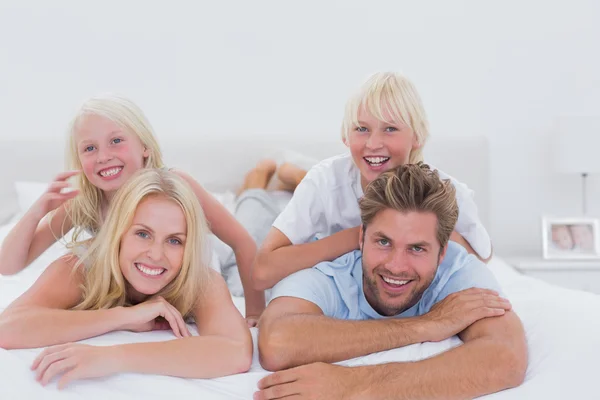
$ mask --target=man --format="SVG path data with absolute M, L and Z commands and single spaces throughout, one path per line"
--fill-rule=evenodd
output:
M 461 399 L 476 397 L 519 385 L 523 381 L 527 364 L 527 352 L 523 326 L 508 301 L 499 296 L 500 287 L 487 267 L 462 247 L 448 240 L 458 217 L 454 188 L 449 181 L 443 181 L 426 164 L 402 165 L 381 175 L 369 185 L 360 203 L 362 226 L 360 234 L 360 251 L 351 252 L 332 262 L 325 262 L 287 277 L 274 287 L 272 299 L 259 323 L 259 351 L 263 368 L 279 371 L 260 380 L 255 399 L 272 399 L 296 395 L 300 398 L 395 398 Z M 349 368 L 327 364 L 425 341 L 440 341 L 457 334 L 465 344 L 422 361 Z

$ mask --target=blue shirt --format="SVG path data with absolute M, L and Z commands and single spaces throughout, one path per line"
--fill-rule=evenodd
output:
M 358 320 L 387 318 L 374 311 L 364 295 L 363 283 L 362 254 L 358 249 L 342 256 L 331 262 L 322 262 L 312 268 L 299 271 L 285 278 L 273 288 L 271 299 L 286 296 L 300 298 L 311 302 L 320 307 L 325 316 L 348 320 Z M 433 281 L 416 304 L 393 318 L 420 316 L 429 312 L 433 305 L 442 300 L 451 293 L 474 287 L 494 290 L 501 293 L 501 289 L 494 276 L 486 265 L 455 242 L 449 242 L 446 254 L 436 273 Z

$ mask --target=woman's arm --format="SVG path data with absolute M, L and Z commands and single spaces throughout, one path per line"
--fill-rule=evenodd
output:
M 185 179 L 192 188 L 197 196 L 203 209 L 212 231 L 216 236 L 233 249 L 238 267 L 244 291 L 244 295 L 246 307 L 246 316 L 259 317 L 265 307 L 264 291 L 255 289 L 252 283 L 252 268 L 256 253 L 256 245 L 250 235 L 233 215 L 197 182 L 190 176 L 184 173 L 177 171 L 178 175 Z
M 253 273 L 254 285 L 259 289 L 271 288 L 282 279 L 302 269 L 310 268 L 323 261 L 331 261 L 349 252 L 359 248 L 359 235 L 360 227 L 346 229 L 319 240 L 303 244 L 293 245 L 286 235 L 276 228 L 271 228 L 257 255 Z
M 5 349 L 24 348 L 34 348 L 84 339 L 96 336 L 119 328 L 123 324 L 118 309 L 91 311 L 73 311 L 69 309 L 78 303 L 82 294 L 80 286 L 83 280 L 81 271 L 72 272 L 77 259 L 74 255 L 66 255 L 53 262 L 44 272 L 31 288 L 17 299 L 0 314 L 0 347 Z
M 116 358 L 114 364 L 118 366 L 118 372 L 132 372 L 158 374 L 189 378 L 211 378 L 246 372 L 250 367 L 252 360 L 252 338 L 244 319 L 234 305 L 224 279 L 217 272 L 210 270 L 211 278 L 200 298 L 194 314 L 199 335 L 197 336 L 157 343 L 141 343 L 120 345 L 111 350 Z

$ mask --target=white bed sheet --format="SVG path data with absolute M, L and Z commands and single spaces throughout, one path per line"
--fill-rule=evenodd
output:
M 525 383 L 520 387 L 483 397 L 487 399 L 599 399 L 600 395 L 596 390 L 597 370 L 596 366 L 600 357 L 600 296 L 559 288 L 519 274 L 498 257 L 488 264 L 494 272 L 523 322 L 527 333 L 530 357 Z M 187 379 L 141 374 L 124 374 L 105 378 L 75 382 L 62 391 L 57 391 L 55 382 L 43 388 L 36 382 L 29 366 L 41 349 L 13 350 L 0 350 L 0 399 L 25 398 L 68 399 L 82 398 L 95 399 L 112 398 L 110 400 L 149 397 L 175 396 L 209 399 L 251 399 L 258 380 L 268 373 L 259 366 L 256 347 L 251 372 L 217 379 Z M 461 344 L 460 340 L 455 337 L 439 343 L 424 343 L 353 359 L 340 364 L 346 365 L 361 365 L 422 359 Z M 24 271 L 16 276 L 0 278 L 0 310 L 5 308 L 10 302 L 31 285 L 47 265 L 65 250 L 57 243 Z M 174 338 L 169 332 L 132 333 L 128 332 L 113 332 L 81 342 L 96 345 L 106 345 L 135 342 L 169 340 Z M 235 304 L 243 313 L 243 298 L 233 297 Z M 10 226 L 0 227 L 0 241 L 5 237 Z M 257 332 L 253 329 L 254 340 Z

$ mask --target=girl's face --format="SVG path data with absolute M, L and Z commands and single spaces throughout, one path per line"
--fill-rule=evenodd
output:
M 75 139 L 79 159 L 82 165 L 83 172 L 90 183 L 104 192 L 109 199 L 120 186 L 137 171 L 144 167 L 144 161 L 149 155 L 149 151 L 145 149 L 139 138 L 133 133 L 123 129 L 114 122 L 107 118 L 98 115 L 88 114 L 83 117 L 76 126 Z
M 179 273 L 182 267 L 187 231 L 187 225 L 185 216 L 181 208 L 177 203 L 159 195 L 145 198 L 137 207 L 132 224 L 122 237 L 120 243 L 119 262 L 122 273 L 129 285 L 129 297 L 140 301 L 149 296 L 156 294 L 171 282 Z
M 363 189 L 380 174 L 395 167 L 408 163 L 411 152 L 420 147 L 417 138 L 412 129 L 401 122 L 386 123 L 379 120 L 362 108 L 358 114 L 359 125 L 352 127 L 345 142 L 349 148 L 355 164 L 359 169 L 361 174 L 361 182 Z M 388 120 L 392 119 L 384 116 Z

